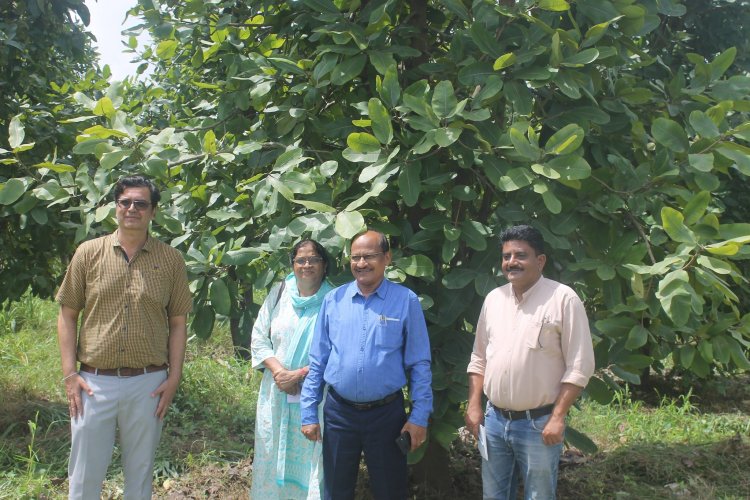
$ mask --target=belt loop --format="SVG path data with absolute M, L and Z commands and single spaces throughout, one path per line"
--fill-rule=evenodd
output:
M 98 375 L 98 373 L 99 369 L 97 368 L 95 368 L 94 375 Z
M 526 410 L 525 412 L 527 421 L 528 420 L 532 420 L 531 415 L 531 410 Z

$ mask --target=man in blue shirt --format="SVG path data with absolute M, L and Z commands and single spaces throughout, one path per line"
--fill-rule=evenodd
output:
M 423 313 L 417 296 L 409 289 L 385 279 L 385 270 L 391 261 L 390 246 L 384 234 L 374 231 L 366 231 L 354 237 L 351 244 L 351 270 L 355 280 L 332 291 L 325 297 L 319 313 L 310 351 L 309 372 L 302 387 L 301 400 L 302 433 L 310 440 L 323 440 L 324 498 L 334 500 L 354 498 L 360 455 L 364 452 L 374 496 L 378 500 L 407 499 L 408 477 L 406 457 L 395 441 L 405 431 L 410 435 L 412 451 L 424 443 L 432 402 L 429 340 Z M 402 389 L 409 378 L 411 410 L 408 420 L 404 408 Z M 318 406 L 322 400 L 326 384 L 329 392 L 323 410 L 325 432 L 321 433 L 318 417 Z

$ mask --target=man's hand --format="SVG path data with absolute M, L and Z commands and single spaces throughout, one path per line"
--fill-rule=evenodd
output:
M 83 404 L 83 399 L 80 392 L 85 391 L 89 396 L 93 396 L 93 392 L 84 379 L 80 375 L 76 374 L 65 380 L 66 393 L 69 407 L 69 412 L 71 419 L 83 416 L 84 409 Z
M 151 394 L 151 398 L 159 396 L 159 402 L 155 414 L 159 419 L 163 421 L 168 411 L 170 405 L 176 393 L 179 383 L 179 378 L 170 376 Z
M 295 370 L 288 370 L 283 368 L 276 371 L 273 375 L 274 381 L 279 389 L 284 392 L 291 395 L 298 394 L 300 389 L 299 385 L 301 380 L 303 380 L 309 371 L 309 367 L 308 366 Z
M 484 413 L 481 406 L 469 404 L 466 411 L 465 418 L 465 423 L 467 428 L 471 433 L 474 437 L 478 439 L 479 425 L 484 422 Z
M 301 429 L 302 434 L 310 441 L 321 441 L 322 437 L 319 424 L 308 424 L 302 426 Z
M 407 422 L 401 430 L 401 434 L 405 431 L 409 432 L 411 439 L 411 446 L 410 451 L 414 451 L 425 442 L 427 433 L 427 428 L 408 422 Z
M 562 443 L 565 427 L 565 422 L 564 417 L 560 418 L 552 415 L 542 431 L 542 438 L 545 445 L 550 446 Z

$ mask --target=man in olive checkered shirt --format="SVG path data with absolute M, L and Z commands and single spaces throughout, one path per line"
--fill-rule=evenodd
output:
M 163 420 L 179 385 L 186 346 L 186 318 L 192 307 L 184 260 L 176 249 L 151 237 L 148 230 L 161 194 L 150 179 L 136 175 L 120 178 L 114 190 L 118 228 L 114 233 L 82 243 L 73 256 L 56 298 L 60 305 L 58 329 L 63 375 L 70 412 L 72 440 L 69 467 L 69 499 L 99 499 L 104 478 L 111 459 L 116 431 L 118 427 L 125 480 L 124 499 L 151 499 L 154 456 L 159 441 Z

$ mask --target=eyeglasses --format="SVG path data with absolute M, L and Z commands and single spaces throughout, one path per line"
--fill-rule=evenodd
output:
M 376 253 L 363 255 L 351 255 L 350 259 L 352 263 L 358 263 L 362 260 L 368 263 L 375 261 L 380 255 L 384 254 L 384 252 L 380 252 Z
M 147 201 L 143 200 L 133 200 L 125 198 L 121 198 L 116 201 L 118 206 L 124 209 L 129 209 L 132 205 L 135 209 L 139 211 L 143 211 L 150 207 L 151 203 Z
M 299 257 L 294 259 L 293 262 L 298 265 L 301 266 L 308 264 L 315 265 L 320 263 L 324 261 L 321 257 L 313 256 L 311 257 Z

